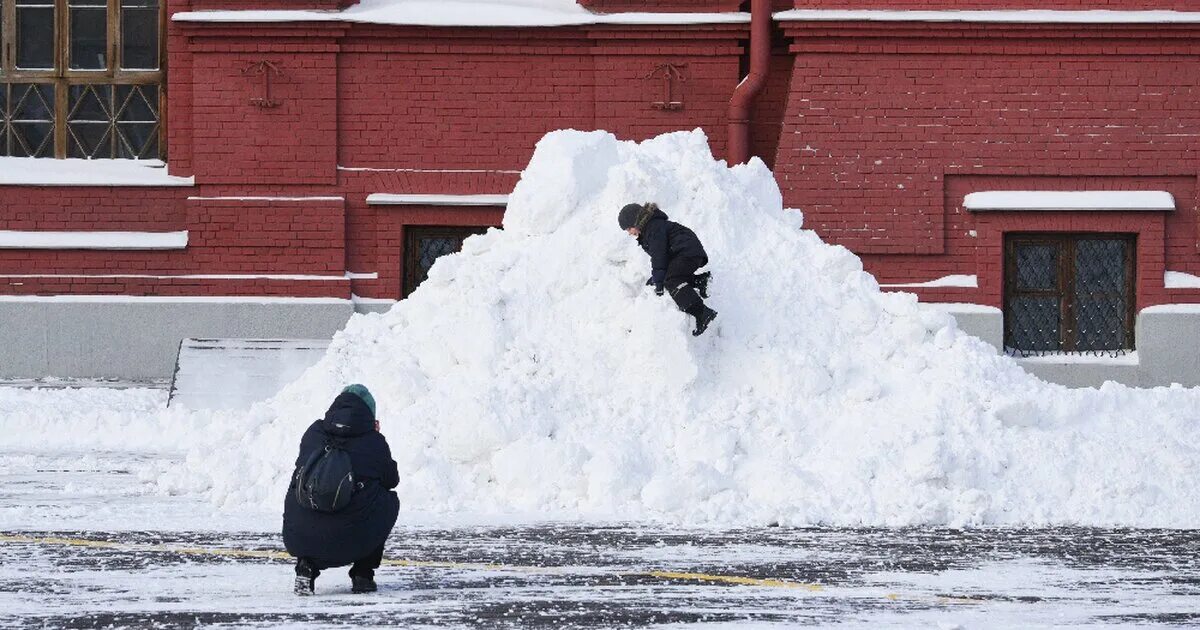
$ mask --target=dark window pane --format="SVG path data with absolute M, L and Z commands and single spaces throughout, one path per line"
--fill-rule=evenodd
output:
M 1010 344 L 1013 349 L 1024 352 L 1036 352 L 1053 351 L 1061 349 L 1060 335 L 1061 321 L 1060 301 L 1058 297 L 1016 296 L 1008 303 L 1008 313 L 1010 320 Z
M 1016 248 L 1016 266 L 1017 286 L 1018 290 L 1052 290 L 1058 287 L 1058 246 L 1051 244 L 1018 244 Z
M 158 85 L 148 85 L 144 86 L 116 86 L 117 109 L 118 157 L 125 158 L 148 158 L 155 159 L 159 157 L 158 142 L 159 135 L 158 102 Z
M 159 65 L 159 11 L 156 5 L 146 8 L 122 8 L 122 67 L 126 69 L 157 69 Z
M 119 136 L 116 157 L 130 159 L 158 159 L 158 125 L 154 123 L 118 123 L 117 128 Z
M 158 85 L 134 86 L 123 86 L 117 86 L 117 94 L 118 120 L 125 122 L 158 122 Z
M 54 148 L 53 137 L 53 123 L 34 123 L 14 122 L 11 126 L 11 155 L 18 157 L 53 157 Z
M 1079 239 L 1075 247 L 1075 283 L 1076 349 L 1082 351 L 1117 350 L 1126 347 L 1128 320 L 1128 304 L 1126 292 L 1126 266 L 1129 242 L 1123 239 Z
M 31 84 L 14 84 L 0 87 L 0 93 L 5 93 L 4 106 L 0 109 L 7 126 L 0 135 L 0 153 L 20 157 L 53 157 L 54 149 L 54 89 L 53 85 Z
M 93 158 L 114 158 L 112 131 L 113 121 L 112 95 L 113 85 L 72 85 L 69 90 L 67 135 L 68 157 Z
M 113 158 L 113 151 L 111 145 L 111 124 L 106 122 L 70 122 L 68 126 L 68 157 L 77 158 Z
M 71 69 L 103 70 L 108 68 L 107 51 L 107 9 L 103 7 L 85 7 L 81 8 L 73 6 L 70 10 L 70 65 Z
M 1126 284 L 1125 268 L 1127 241 L 1120 239 L 1082 239 L 1076 243 L 1076 274 L 1077 290 L 1084 293 L 1103 292 L 1123 292 Z
M 1119 350 L 1127 347 L 1127 328 L 1125 315 L 1129 304 L 1123 296 L 1106 296 L 1098 297 L 1086 296 L 1077 298 L 1075 308 L 1077 323 L 1077 336 L 1076 349 L 1080 351 L 1092 351 Z
M 72 85 L 69 90 L 68 113 L 68 121 L 90 121 L 109 122 L 113 119 L 111 102 L 113 85 Z
M 54 8 L 38 6 L 18 6 L 16 18 L 17 44 L 16 66 L 23 69 L 54 69 Z
M 12 84 L 10 98 L 11 116 L 14 121 L 41 122 L 53 122 L 55 94 L 54 86 L 45 84 Z

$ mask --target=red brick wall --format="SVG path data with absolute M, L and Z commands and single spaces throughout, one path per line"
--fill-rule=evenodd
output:
M 718 152 L 723 151 L 729 97 L 739 78 L 737 36 L 745 27 L 703 27 L 638 32 L 603 30 L 589 34 L 576 29 L 525 31 L 467 31 L 438 33 L 446 39 L 429 39 L 422 30 L 361 29 L 362 36 L 343 44 L 339 62 L 339 162 L 344 166 L 377 166 L 440 169 L 520 170 L 526 164 L 538 139 L 547 132 L 558 128 L 607 129 L 625 138 L 644 139 L 666 131 L 704 127 Z M 670 112 L 653 106 L 664 99 L 665 83 L 657 71 L 665 63 L 683 67 L 684 79 L 675 86 L 684 109 Z
M 339 159 L 342 166 L 378 166 L 432 169 L 465 168 L 476 169 L 521 168 L 538 138 L 555 125 L 589 129 L 594 121 L 593 89 L 585 51 L 567 39 L 561 40 L 565 49 L 541 48 L 536 58 L 521 53 L 526 47 L 539 48 L 533 32 L 521 37 L 517 43 L 483 33 L 481 37 L 454 41 L 412 38 L 380 40 L 364 37 L 345 44 L 339 59 L 340 97 L 337 120 L 341 142 Z
M 0 186 L 0 230 L 36 230 L 59 231 L 86 230 L 137 231 L 172 231 L 186 229 L 185 212 L 181 202 L 189 195 L 189 188 L 95 187 L 69 186 Z M 129 199 L 137 199 L 136 204 L 129 203 Z
M 343 201 L 296 201 L 185 199 L 194 189 L 55 187 L 0 187 L 0 203 L 8 210 L 0 220 L 1 230 L 188 232 L 188 247 L 183 250 L 140 251 L 0 249 L 0 292 L 12 294 L 66 293 L 121 293 L 131 295 L 276 295 L 348 297 L 349 281 L 345 279 L 344 214 Z M 330 276 L 329 280 L 179 278 L 186 275 L 297 275 Z
M 340 27 L 312 28 L 282 25 L 252 28 L 192 27 L 185 31 L 191 42 L 188 69 L 192 83 L 192 100 L 189 107 L 191 138 L 183 140 L 185 156 L 190 152 L 192 171 L 202 183 L 277 184 L 332 184 L 336 182 L 338 88 L 336 36 Z M 268 99 L 265 73 L 271 73 L 270 95 Z M 259 107 L 254 101 L 272 101 L 272 107 Z M 274 64 L 275 71 L 260 64 Z
M 212 273 L 247 273 L 341 275 L 346 270 L 344 249 L 345 217 L 343 200 L 246 200 L 210 198 L 188 200 L 189 250 L 187 254 L 189 263 Z
M 983 189 L 1165 189 L 1175 193 L 1179 210 L 1166 219 L 1165 251 L 1147 260 L 1138 300 L 1144 305 L 1164 301 L 1161 272 L 1198 270 L 1194 156 L 1200 145 L 1194 130 L 1200 122 L 1200 46 L 1185 30 L 1155 27 L 1153 39 L 1141 27 L 928 27 L 922 28 L 789 25 L 797 55 L 776 170 L 787 204 L 804 209 L 808 226 L 864 255 L 865 265 L 885 282 L 925 281 L 953 273 L 980 274 L 980 291 L 961 291 L 968 299 L 998 305 L 999 262 L 994 251 L 980 255 L 978 240 L 964 235 L 985 220 L 960 211 L 964 193 Z M 1014 213 L 1012 225 L 1029 220 L 1029 229 L 1066 229 L 1066 223 Z M 1069 229 L 1086 228 L 1088 215 L 1071 215 Z
M 625 138 L 642 139 L 669 130 L 704 127 L 718 156 L 724 155 L 728 101 L 740 76 L 746 25 L 665 28 L 435 29 L 357 25 L 171 25 L 169 151 L 172 174 L 197 176 L 198 186 L 184 189 L 0 188 L 0 229 L 71 229 L 190 230 L 190 247 L 178 252 L 92 252 L 0 251 L 0 276 L 31 275 L 341 274 L 343 270 L 379 273 L 379 279 L 353 281 L 354 292 L 365 297 L 399 296 L 404 225 L 495 225 L 501 209 L 368 206 L 369 193 L 507 194 L 543 133 L 557 128 L 608 129 Z M 882 282 L 920 282 L 955 273 L 980 275 L 980 289 L 922 290 L 923 297 L 998 304 L 999 268 L 992 242 L 1007 229 L 1119 229 L 1139 233 L 1140 304 L 1200 300 L 1200 291 L 1167 291 L 1161 286 L 1164 269 L 1199 274 L 1195 130 L 1200 124 L 1200 38 L 1192 27 L 847 24 L 789 23 L 790 52 L 782 38 L 751 129 L 754 150 L 774 165 L 788 206 L 804 209 L 809 227 L 856 250 Z M 1035 187 L 1054 190 L 1153 189 L 1175 193 L 1179 210 L 1169 215 L 971 215 L 960 208 L 967 192 Z M 351 281 L 41 278 L 8 283 L 8 292 L 85 292 L 348 295 Z M 277 63 L 283 72 L 272 88 L 280 107 L 261 110 L 248 101 L 264 96 L 263 77 L 242 72 L 262 59 Z M 686 80 L 674 85 L 682 110 L 658 109 L 666 85 L 656 71 L 667 63 L 681 68 Z M 188 197 L 339 196 L 345 202 L 184 201 Z

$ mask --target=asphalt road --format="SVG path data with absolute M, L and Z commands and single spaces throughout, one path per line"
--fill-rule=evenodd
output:
M 325 627 L 352 626 L 512 628 L 789 627 L 801 626 L 950 628 L 1200 626 L 1200 531 L 1060 529 L 1046 530 L 979 529 L 804 529 L 670 530 L 647 526 L 557 526 L 396 530 L 389 542 L 376 594 L 352 595 L 343 570 L 327 570 L 317 581 L 317 596 L 304 599 L 291 594 L 291 566 L 275 534 L 20 531 L 0 533 L 0 625 L 7 627 L 102 628 L 124 627 L 187 628 L 214 625 L 225 627 Z

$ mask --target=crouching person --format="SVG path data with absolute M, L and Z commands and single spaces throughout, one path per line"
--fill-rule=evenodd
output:
M 313 595 L 315 579 L 323 569 L 351 565 L 349 572 L 354 593 L 375 592 L 374 571 L 381 564 L 385 542 L 398 516 L 398 498 L 393 490 L 399 483 L 397 465 L 375 418 L 375 400 L 363 385 L 350 385 L 336 397 L 323 418 L 313 423 L 302 436 L 296 467 L 285 503 L 282 534 L 286 550 L 296 558 L 295 594 Z

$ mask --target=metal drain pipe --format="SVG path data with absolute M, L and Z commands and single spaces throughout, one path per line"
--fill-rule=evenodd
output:
M 728 161 L 729 165 L 742 164 L 750 159 L 750 128 L 751 112 L 755 99 L 765 86 L 769 69 L 771 42 L 771 15 L 772 0 L 752 0 L 751 9 L 750 72 L 738 85 L 730 102 L 729 117 Z

